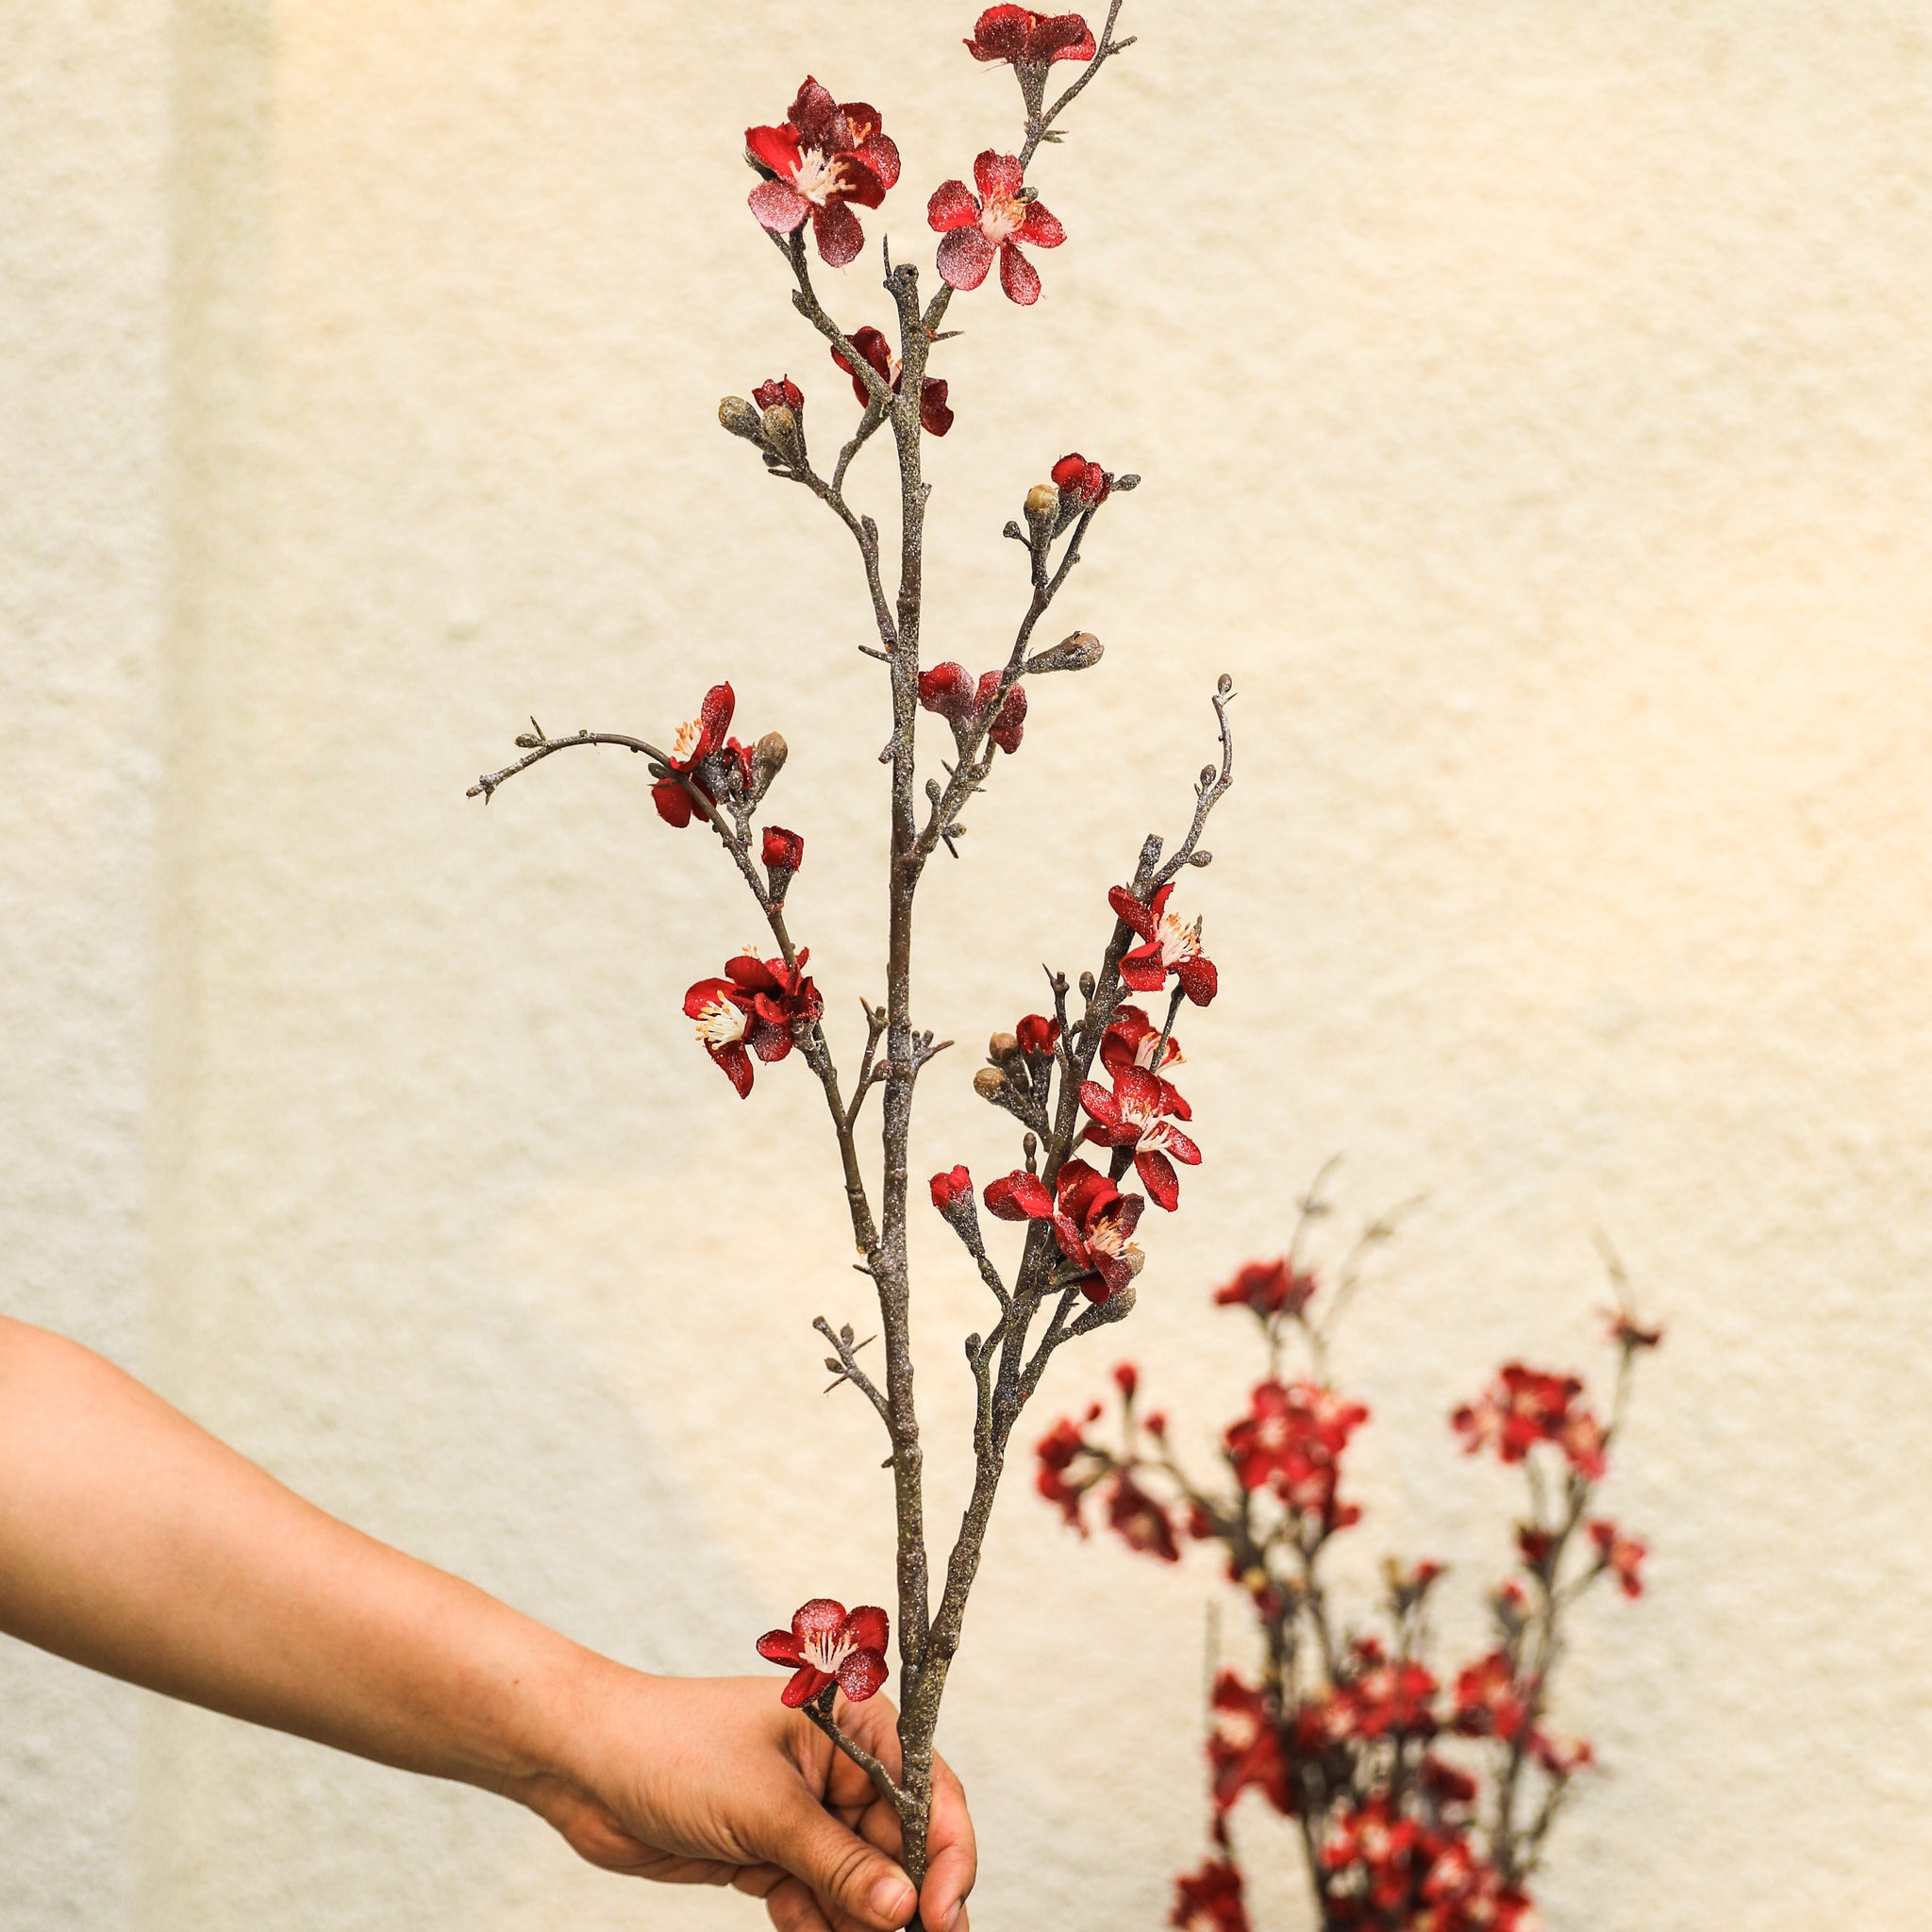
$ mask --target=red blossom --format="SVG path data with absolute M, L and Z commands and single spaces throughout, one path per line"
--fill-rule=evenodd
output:
M 1094 38 L 1080 14 L 1044 15 L 1016 5 L 998 5 L 980 13 L 973 36 L 963 42 L 975 58 L 986 63 L 1004 61 L 1016 66 L 1043 66 L 1058 60 L 1092 60 L 1096 51 Z
M 803 864 L 804 842 L 802 835 L 775 825 L 768 825 L 762 831 L 761 860 L 769 871 L 782 871 L 789 875 L 795 873 Z
M 854 331 L 849 340 L 864 360 L 896 395 L 902 391 L 904 369 L 901 360 L 891 353 L 889 341 L 882 331 L 869 325 Z M 922 379 L 920 411 L 923 429 L 933 436 L 943 437 L 954 424 L 955 414 L 948 406 L 949 384 L 945 379 L 927 376 Z M 835 345 L 830 352 L 835 364 L 851 377 L 855 393 L 861 406 L 872 400 L 865 383 L 842 351 Z
M 1647 1546 L 1641 1540 L 1624 1534 L 1608 1520 L 1595 1520 L 1589 1524 L 1589 1533 L 1597 1549 L 1599 1567 L 1613 1573 L 1624 1593 L 1632 1600 L 1640 1597 L 1644 1590 L 1640 1568 L 1647 1553 Z
M 685 1014 L 696 1023 L 698 1039 L 741 1097 L 747 1097 L 753 1085 L 752 1055 L 771 1064 L 788 1057 L 799 1033 L 815 1024 L 823 1011 L 823 1000 L 805 970 L 809 949 L 799 950 L 796 966 L 788 966 L 782 958 L 763 961 L 751 952 L 727 961 L 724 977 L 705 979 L 690 987 L 684 1000 Z
M 1530 1899 L 1520 1890 L 1506 1885 L 1500 1874 L 1476 1853 L 1467 1838 L 1459 1833 L 1425 1834 L 1422 1847 L 1420 1901 L 1425 1910 L 1412 1922 L 1443 1932 L 1530 1932 L 1534 1922 Z
M 1492 1445 L 1505 1464 L 1520 1463 L 1539 1442 L 1557 1445 L 1578 1472 L 1592 1481 L 1604 1474 L 1606 1435 L 1594 1415 L 1577 1403 L 1584 1387 L 1579 1377 L 1532 1370 L 1520 1363 L 1507 1364 L 1478 1402 L 1458 1408 L 1452 1417 L 1453 1427 L 1464 1437 L 1466 1453 L 1473 1454 Z
M 1164 909 L 1174 888 L 1171 882 L 1161 887 L 1151 903 L 1142 905 L 1126 887 L 1110 889 L 1108 901 L 1115 913 L 1143 942 L 1126 954 L 1121 961 L 1121 978 L 1133 991 L 1160 992 L 1172 973 L 1192 1004 L 1204 1007 L 1212 1001 L 1219 987 L 1216 967 L 1201 954 L 1201 923 L 1198 917 L 1190 926 Z
M 1299 1316 L 1319 1286 L 1313 1274 L 1296 1271 L 1286 1257 L 1269 1263 L 1252 1262 L 1241 1267 L 1233 1279 L 1217 1291 L 1214 1298 L 1216 1306 L 1245 1306 L 1265 1321 L 1285 1313 L 1291 1317 Z
M 1015 1036 L 1021 1050 L 1030 1056 L 1042 1056 L 1050 1054 L 1058 1047 L 1061 1033 L 1059 1021 L 1038 1014 L 1029 1014 L 1021 1019 L 1015 1027 Z
M 1009 755 L 1017 752 L 1022 741 L 1028 703 L 1024 686 L 1015 685 L 1009 691 L 988 729 L 988 735 L 994 744 Z M 981 675 L 976 690 L 976 708 L 982 714 L 988 710 L 997 697 L 1003 675 L 999 671 L 990 671 Z
M 1113 476 L 1097 463 L 1091 462 L 1078 453 L 1071 453 L 1056 462 L 1050 474 L 1052 482 L 1058 488 L 1062 497 L 1082 510 L 1094 509 L 1104 503 L 1113 488 Z
M 1284 1815 L 1292 1809 L 1288 1765 L 1281 1749 L 1279 1735 L 1263 1692 L 1245 1684 L 1234 1672 L 1224 1670 L 1217 1676 L 1211 1698 L 1212 1727 L 1207 1744 L 1214 1805 L 1222 1812 L 1231 1808 L 1247 1788 L 1258 1789 Z
M 971 728 L 988 714 L 997 698 L 1005 675 L 1000 671 L 987 671 L 976 681 L 964 666 L 953 660 L 945 660 L 919 674 L 918 699 L 922 708 L 946 718 L 953 724 L 956 736 L 964 745 Z M 1027 708 L 1025 688 L 1016 684 L 1010 689 L 987 730 L 993 743 L 1010 755 L 1020 747 Z
M 1127 1287 L 1144 1265 L 1144 1255 L 1130 1240 L 1144 1206 L 1141 1195 L 1123 1193 L 1115 1183 L 1084 1161 L 1072 1158 L 1061 1164 L 1053 1194 L 1037 1176 L 1020 1169 L 989 1184 L 983 1194 L 988 1210 L 1003 1220 L 1051 1220 L 1061 1254 L 1075 1266 L 1084 1294 L 1101 1304 Z
M 757 1650 L 767 1660 L 787 1665 L 795 1673 L 781 1693 L 784 1705 L 797 1709 L 836 1683 L 853 1703 L 872 1697 L 886 1681 L 888 1667 L 884 1654 L 889 1637 L 889 1620 L 883 1608 L 864 1605 L 848 1612 L 834 1599 L 813 1599 L 795 1611 L 789 1630 L 772 1630 L 758 1640 Z
M 1167 1509 L 1136 1484 L 1125 1469 L 1115 1472 L 1108 1486 L 1106 1502 L 1108 1524 L 1136 1551 L 1171 1562 L 1179 1560 L 1179 1549 Z
M 977 691 L 975 680 L 963 665 L 952 660 L 945 660 L 920 673 L 918 682 L 918 701 L 923 708 L 944 717 L 956 724 L 965 724 L 974 716 L 977 707 Z
M 1377 1640 L 1358 1639 L 1352 1647 L 1348 1675 L 1335 1693 L 1346 1702 L 1353 1719 L 1351 1735 L 1371 1740 L 1389 1735 L 1432 1737 L 1438 1728 L 1433 1706 L 1439 1688 L 1436 1677 L 1414 1657 L 1389 1658 Z
M 1128 1402 L 1132 1402 L 1138 1391 L 1140 1377 L 1138 1368 L 1132 1363 L 1121 1363 L 1112 1371 L 1113 1378 L 1123 1396 Z
M 837 104 L 827 90 L 808 75 L 782 124 L 745 129 L 746 154 L 765 178 L 749 197 L 749 207 L 764 227 L 776 233 L 792 234 L 809 215 L 821 258 L 830 266 L 844 266 L 856 258 L 863 244 L 863 232 L 850 204 L 875 208 L 899 176 L 900 159 L 895 144 L 883 133 L 877 110 L 863 103 Z
M 715 801 L 720 791 L 734 777 L 741 786 L 750 782 L 752 752 L 726 735 L 735 711 L 735 695 L 729 683 L 720 683 L 707 691 L 697 717 L 678 726 L 666 764 L 675 776 L 654 784 L 652 797 L 659 817 L 678 829 L 690 824 L 694 808 L 686 780 L 705 797 Z
M 1173 1161 L 1194 1166 L 1203 1158 L 1197 1145 L 1167 1118 L 1163 1110 L 1164 1094 L 1173 1092 L 1162 1080 L 1135 1066 L 1115 1073 L 1111 1093 L 1093 1080 L 1082 1082 L 1079 1103 L 1091 1118 L 1083 1138 L 1108 1147 L 1133 1149 L 1133 1164 L 1150 1196 L 1166 1211 L 1177 1206 L 1178 1179 Z
M 1526 1690 L 1517 1682 L 1507 1654 L 1496 1650 L 1458 1674 L 1455 1695 L 1455 1728 L 1465 1737 L 1495 1736 L 1507 1742 L 1514 1742 L 1529 1720 L 1530 1706 Z
M 1103 1067 L 1111 1075 L 1132 1065 L 1159 1075 L 1165 1068 L 1182 1063 L 1183 1056 L 1177 1042 L 1171 1035 L 1161 1046 L 1161 1031 L 1140 1006 L 1128 1003 L 1119 1006 L 1103 1035 L 1099 1057 Z M 1184 1121 L 1191 1119 L 1191 1108 L 1178 1091 L 1162 1077 L 1162 1111 Z
M 958 1165 L 949 1172 L 933 1175 L 930 1184 L 932 1203 L 941 1213 L 949 1216 L 955 1211 L 962 1198 L 968 1201 L 972 1199 L 973 1184 L 969 1170 L 963 1165 Z
M 1209 1859 L 1195 1873 L 1176 1878 L 1174 1901 L 1167 1923 L 1178 1932 L 1251 1932 L 1243 1902 L 1241 1874 L 1236 1866 L 1226 1859 Z
M 1556 1538 L 1554 1532 L 1537 1525 L 1521 1524 L 1516 1532 L 1519 1551 L 1526 1567 L 1533 1572 L 1541 1573 L 1547 1569 L 1556 1546 Z
M 1080 1512 L 1086 1492 L 1106 1474 L 1107 1459 L 1088 1443 L 1077 1426 L 1069 1419 L 1061 1418 L 1035 1447 L 1040 1467 L 1035 1479 L 1038 1492 L 1062 1510 L 1067 1524 L 1085 1537 L 1088 1533 Z
M 803 408 L 805 399 L 799 387 L 787 375 L 767 380 L 752 391 L 752 400 L 761 411 L 781 405 L 796 411 Z
M 974 169 L 977 196 L 958 179 L 944 181 L 929 199 L 929 226 L 944 235 L 937 253 L 938 273 L 950 287 L 963 291 L 978 288 L 998 257 L 1001 286 L 1010 300 L 1024 307 L 1039 300 L 1041 277 L 1017 245 L 1022 242 L 1044 248 L 1058 247 L 1066 239 L 1061 224 L 1036 199 L 1026 199 L 1019 158 L 986 150 L 976 158 Z
M 1357 1807 L 1339 1807 L 1329 1836 L 1321 1848 L 1323 1868 L 1337 1873 L 1360 1868 L 1368 1900 L 1379 1910 L 1391 1913 L 1407 1901 L 1423 1830 L 1415 1820 L 1397 1816 L 1388 1796 L 1379 1794 Z
M 1240 1483 L 1248 1491 L 1268 1487 L 1294 1512 L 1314 1517 L 1326 1532 L 1347 1527 L 1359 1519 L 1358 1507 L 1338 1501 L 1340 1460 L 1354 1431 L 1369 1419 L 1367 1408 L 1313 1381 L 1303 1379 L 1287 1384 L 1266 1381 L 1254 1390 L 1250 1415 L 1229 1426 L 1224 1444 Z

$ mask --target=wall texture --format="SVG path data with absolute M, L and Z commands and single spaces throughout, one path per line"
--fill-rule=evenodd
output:
M 1141 38 L 1037 173 L 1070 235 L 1029 314 L 979 292 L 944 354 L 959 424 L 934 454 L 933 653 L 991 662 L 1021 602 L 1002 524 L 1054 457 L 1075 445 L 1148 479 L 1102 522 L 1064 610 L 1109 644 L 1099 672 L 1038 691 L 1028 737 L 930 893 L 922 1021 L 970 1041 L 1036 1003 L 1040 960 L 1084 964 L 1142 830 L 1180 816 L 1222 668 L 1241 684 L 1241 774 L 1196 886 L 1227 991 L 1187 1041 L 1206 1151 L 1124 1334 L 1055 1370 L 1041 1419 L 1084 1398 L 1124 1347 L 1203 1425 L 1239 1397 L 1249 1366 L 1204 1291 L 1282 1234 L 1294 1190 L 1336 1148 L 1352 1210 L 1425 1195 L 1347 1332 L 1339 1367 L 1376 1406 L 1363 1456 L 1372 1533 L 1454 1557 L 1469 1596 L 1499 1553 L 1507 1491 L 1451 1457 L 1442 1414 L 1508 1350 L 1591 1362 L 1602 1227 L 1673 1328 L 1632 1427 L 1617 1507 L 1655 1541 L 1654 1593 L 1589 1619 L 1567 1695 L 1607 1771 L 1564 1827 L 1546 1893 L 1554 1932 L 1914 1926 L 1932 1875 L 1932 1545 L 1914 1477 L 1930 1457 L 1932 660 L 1931 35 L 1916 5 L 1357 0 L 1190 9 L 1133 0 Z M 318 1501 L 616 1654 L 659 1669 L 727 1669 L 804 1593 L 886 1591 L 885 1498 L 869 1416 L 819 1391 L 811 1314 L 863 1319 L 820 1119 L 792 1066 L 740 1106 L 688 1039 L 682 988 L 755 935 L 715 857 L 654 822 L 637 769 L 592 756 L 555 761 L 483 809 L 461 793 L 520 724 L 667 730 L 719 675 L 794 746 L 780 814 L 811 841 L 793 912 L 842 1028 L 877 971 L 880 688 L 843 535 L 714 427 L 715 399 L 789 367 L 825 440 L 852 408 L 744 209 L 737 130 L 779 113 L 804 71 L 884 108 L 908 166 L 878 229 L 924 256 L 923 192 L 1011 126 L 1010 84 L 958 50 L 971 8 L 510 5 L 510 0 L 4 0 L 0 344 L 0 1298 L 104 1347 Z M 0 1653 L 0 1927 L 142 1932 L 745 1925 L 753 1908 L 605 1881 L 506 1808 L 136 1696 L 15 1649 Z M 1200 1832 L 1194 1758 L 1206 1571 L 1153 1574 L 1016 1497 L 995 1534 L 946 1730 L 988 1844 L 980 1925 L 1154 1926 Z M 922 1230 L 937 1486 L 958 1483 L 967 1379 L 948 1370 L 979 1297 L 935 1228 Z M 919 1158 L 996 1172 L 1010 1150 L 965 1089 L 971 1056 L 934 1071 Z M 825 278 L 849 325 L 886 313 L 864 265 Z

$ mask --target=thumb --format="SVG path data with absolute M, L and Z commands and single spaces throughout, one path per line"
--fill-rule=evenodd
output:
M 917 1895 L 905 1871 L 841 1824 L 801 1787 L 779 1817 L 769 1855 L 774 1862 L 807 1884 L 818 1898 L 863 1926 L 892 1932 L 912 1918 Z

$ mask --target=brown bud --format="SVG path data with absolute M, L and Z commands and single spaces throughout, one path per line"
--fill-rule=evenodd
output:
M 1019 1052 L 1019 1043 L 1016 1036 L 1008 1032 L 996 1032 L 990 1039 L 988 1052 L 989 1061 L 996 1066 Z
M 808 466 L 804 435 L 796 412 L 785 404 L 774 404 L 763 411 L 761 422 L 763 440 L 791 467 L 801 470 Z
M 989 1066 L 979 1069 L 974 1078 L 974 1089 L 983 1099 L 993 1100 L 998 1096 L 1006 1086 L 1006 1076 L 997 1067 Z
M 1104 654 L 1104 647 L 1097 638 L 1087 632 L 1076 632 L 1056 645 L 1037 653 L 1025 661 L 1024 670 L 1029 675 L 1053 672 L 1084 670 L 1098 662 Z
M 760 412 L 745 398 L 735 396 L 727 396 L 721 400 L 718 410 L 720 425 L 733 434 L 754 441 L 760 441 L 764 439 Z
M 1052 482 L 1033 486 L 1025 499 L 1025 513 L 1029 524 L 1036 531 L 1050 530 L 1058 518 L 1060 507 L 1060 491 Z
M 754 748 L 751 802 L 754 806 L 760 801 L 785 764 L 788 755 L 788 745 L 783 736 L 774 731 L 763 734 Z
M 1098 986 L 1095 976 L 1090 970 L 1082 973 L 1077 983 L 1083 999 L 1091 1002 Z

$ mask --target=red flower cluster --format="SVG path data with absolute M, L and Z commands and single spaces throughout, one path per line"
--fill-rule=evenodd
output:
M 1113 482 L 1112 475 L 1077 453 L 1071 453 L 1058 460 L 1051 469 L 1051 479 L 1066 501 L 1081 511 L 1098 508 L 1111 492 Z
M 1133 1067 L 1161 1076 L 1165 1068 L 1182 1063 L 1184 1058 L 1177 1041 L 1171 1035 L 1162 1046 L 1161 1032 L 1141 1007 L 1127 1002 L 1116 1008 L 1112 1020 L 1104 1032 L 1099 1056 L 1103 1068 L 1114 1077 Z M 1160 1081 L 1161 1111 L 1183 1121 L 1191 1120 L 1191 1108 L 1175 1089 L 1162 1077 Z
M 1254 1389 L 1250 1414 L 1231 1425 L 1225 1433 L 1226 1453 L 1239 1481 L 1248 1491 L 1269 1487 L 1295 1515 L 1311 1519 L 1326 1533 L 1348 1527 L 1360 1518 L 1359 1507 L 1338 1500 L 1341 1458 L 1354 1431 L 1369 1418 L 1367 1408 L 1309 1379 L 1286 1384 L 1270 1380 Z
M 1037 1469 L 1036 1491 L 1062 1512 L 1068 1525 L 1086 1537 L 1087 1529 L 1080 1510 L 1086 1495 L 1105 1476 L 1110 1458 L 1087 1441 L 1079 1426 L 1064 1417 L 1036 1445 Z M 1090 1424 L 1099 1418 L 1102 1410 L 1094 1404 L 1087 1419 Z
M 1245 1306 L 1266 1322 L 1279 1316 L 1299 1317 L 1319 1287 L 1313 1274 L 1295 1271 L 1286 1257 L 1268 1263 L 1252 1262 L 1243 1266 L 1230 1282 L 1215 1292 L 1216 1306 Z
M 1179 1099 L 1168 1082 L 1136 1066 L 1125 1066 L 1114 1074 L 1111 1091 L 1091 1079 L 1080 1086 L 1080 1104 L 1091 1119 L 1082 1138 L 1100 1145 L 1131 1151 L 1134 1168 L 1157 1205 L 1171 1212 L 1178 1204 L 1178 1178 L 1173 1162 L 1197 1166 L 1202 1158 L 1198 1146 L 1174 1124 L 1168 1110 L 1169 1096 Z
M 713 803 L 730 785 L 750 786 L 754 754 L 735 738 L 725 737 L 735 711 L 735 695 L 728 682 L 708 689 L 696 718 L 678 726 L 666 765 L 675 776 L 653 785 L 652 799 L 660 819 L 679 829 L 691 824 L 694 808 L 685 780 Z
M 1091 60 L 1096 51 L 1095 39 L 1079 14 L 1047 16 L 1016 5 L 999 5 L 982 12 L 965 47 L 981 62 L 1006 61 L 1017 67 L 1043 66 L 1058 60 Z
M 1579 1377 L 1532 1370 L 1518 1362 L 1506 1365 L 1478 1402 L 1458 1407 L 1452 1420 L 1470 1455 L 1492 1445 L 1505 1464 L 1520 1463 L 1539 1442 L 1558 1447 L 1579 1474 L 1594 1482 L 1606 1472 L 1606 1432 L 1592 1412 L 1578 1402 L 1585 1387 Z
M 784 1705 L 795 1708 L 807 1705 L 835 1683 L 853 1703 L 867 1700 L 880 1689 L 889 1674 L 884 1653 L 889 1638 L 889 1618 L 882 1608 L 865 1605 L 849 1611 L 836 1600 L 814 1598 L 795 1611 L 789 1630 L 771 1630 L 757 1641 L 758 1653 L 770 1661 L 785 1664 L 795 1673 L 781 1693 Z
M 1251 1932 L 1243 1900 L 1243 1885 L 1240 1870 L 1228 1859 L 1210 1859 L 1193 1874 L 1177 1878 L 1175 1896 L 1168 1924 L 1179 1932 Z
M 1508 1886 L 1459 1831 L 1434 1829 L 1418 1818 L 1398 1813 L 1386 1795 L 1341 1811 L 1322 1849 L 1322 1863 L 1332 1878 L 1330 1924 L 1344 1928 L 1396 1925 L 1423 1932 L 1528 1932 L 1531 1907 L 1527 1895 Z
M 1292 1810 L 1288 1766 L 1274 1717 L 1262 1691 L 1244 1683 L 1235 1673 L 1224 1669 L 1217 1676 L 1210 1700 L 1211 1726 L 1207 1745 L 1212 1798 L 1217 1810 L 1226 1812 L 1249 1788 L 1260 1790 L 1276 1809 L 1286 1814 Z
M 1130 1241 L 1145 1204 L 1140 1195 L 1124 1193 L 1113 1182 L 1082 1160 L 1071 1158 L 1062 1163 L 1052 1194 L 1036 1174 L 1019 1169 L 987 1185 L 984 1204 L 995 1217 L 1008 1221 L 1049 1220 L 1062 1256 L 1073 1264 L 1073 1275 L 1090 1300 L 1102 1304 L 1126 1288 L 1144 1265 L 1142 1252 Z
M 865 103 L 838 104 L 826 89 L 808 75 L 782 124 L 745 129 L 746 155 L 764 178 L 748 199 L 751 209 L 763 226 L 776 233 L 793 234 L 809 216 L 821 258 L 830 266 L 842 266 L 854 259 L 863 246 L 863 231 L 851 205 L 876 208 L 900 175 L 900 159 L 895 144 L 883 132 L 879 113 Z
M 727 961 L 724 976 L 698 981 L 688 990 L 684 1002 L 685 1015 L 696 1023 L 698 1040 L 741 1097 L 749 1096 L 754 1075 L 751 1055 L 770 1064 L 786 1058 L 799 1036 L 819 1021 L 824 1001 L 805 971 L 809 949 L 799 949 L 795 966 L 788 966 L 783 958 L 761 959 L 752 951 Z
M 880 329 L 868 325 L 853 332 L 849 340 L 858 354 L 896 395 L 902 391 L 904 372 L 902 361 L 892 354 L 888 338 Z M 922 426 L 929 434 L 942 438 L 954 424 L 955 413 L 948 406 L 949 384 L 946 380 L 928 376 L 922 379 L 920 412 Z M 856 397 L 862 406 L 871 401 L 865 383 L 842 351 L 835 346 L 830 352 L 834 363 L 851 377 Z
M 1038 273 L 1021 251 L 1020 242 L 1045 248 L 1058 247 L 1067 239 L 1061 224 L 1024 188 L 1019 159 L 987 149 L 976 158 L 974 168 L 977 196 L 959 179 L 944 181 L 929 199 L 929 226 L 944 235 L 937 253 L 938 273 L 950 287 L 963 291 L 978 288 L 998 258 L 1001 286 L 1010 300 L 1024 307 L 1037 302 L 1041 289 Z
M 1112 888 L 1108 897 L 1114 912 L 1143 942 L 1124 956 L 1121 965 L 1122 981 L 1136 992 L 1162 991 L 1171 974 L 1192 1004 L 1206 1007 L 1218 991 L 1218 976 L 1214 964 L 1201 954 L 1201 921 L 1187 924 L 1165 909 L 1173 890 L 1172 882 L 1160 888 L 1150 904 L 1141 904 L 1126 887 Z
M 994 703 L 1003 680 L 1003 672 L 990 669 L 976 680 L 960 663 L 947 659 L 919 674 L 918 700 L 922 708 L 946 718 L 962 744 Z M 987 732 L 992 742 L 1008 755 L 1017 752 L 1023 738 L 1028 702 L 1024 687 L 1016 683 L 1008 692 Z
M 1587 1527 L 1598 1554 L 1599 1568 L 1612 1572 L 1625 1596 L 1635 1600 L 1642 1594 L 1643 1585 L 1640 1573 L 1641 1564 L 1647 1553 L 1647 1546 L 1641 1540 L 1623 1534 L 1614 1524 L 1607 1520 L 1594 1520 Z

